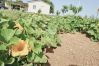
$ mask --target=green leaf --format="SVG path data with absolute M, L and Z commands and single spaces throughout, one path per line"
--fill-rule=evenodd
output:
M 35 58 L 35 55 L 37 55 L 33 52 L 32 52 L 28 54 L 27 58 L 28 62 L 32 62 Z
M 33 52 L 37 54 L 41 53 L 42 51 L 42 45 L 37 43 L 34 45 L 34 47 Z
M 14 30 L 10 29 L 1 29 L 0 32 L 0 38 L 1 36 L 0 40 L 2 40 L 6 42 L 8 42 L 13 36 L 15 32 Z
M 92 30 L 88 30 L 87 33 L 91 35 L 95 35 L 95 32 Z
M 47 63 L 47 57 L 44 55 L 43 55 L 40 61 L 40 63 Z
M 31 63 L 29 64 L 25 64 L 22 66 L 33 66 L 33 64 Z
M 11 58 L 9 59 L 4 63 L 9 64 L 13 64 L 15 60 L 15 58 Z
M 35 56 L 34 63 L 47 63 L 47 57 L 41 53 L 41 54 Z
M 7 50 L 6 47 L 6 45 L 4 44 L 0 44 L 0 50 Z
M 26 32 L 29 34 L 33 34 L 33 28 L 29 26 L 30 27 L 25 28 Z
M 0 59 L 0 66 L 5 66 L 4 61 L 3 63 Z
M 29 40 L 29 44 L 31 47 L 33 51 L 34 49 L 34 44 L 36 41 L 36 39 L 34 38 L 30 38 Z
M 57 31 L 55 28 L 51 29 L 50 28 L 46 31 L 49 33 L 53 35 L 54 35 L 58 32 Z
M 6 29 L 10 26 L 9 25 L 8 23 L 5 23 L 2 25 L 2 29 Z
M 17 29 L 15 33 L 15 35 L 19 35 L 23 32 L 19 29 Z
M 8 45 L 15 44 L 17 44 L 19 42 L 20 38 L 16 37 L 12 37 Z
M 1 19 L 0 22 L 1 23 L 9 21 L 10 20 L 5 19 Z

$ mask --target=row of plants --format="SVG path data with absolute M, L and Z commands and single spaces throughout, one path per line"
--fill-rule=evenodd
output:
M 63 33 L 71 33 L 80 32 L 84 33 L 93 40 L 95 41 L 99 41 L 99 20 L 94 18 L 90 18 L 71 15 L 65 16 L 49 16 L 40 14 L 24 13 L 16 11 L 0 11 L 0 66 L 33 66 L 34 63 L 47 63 L 48 61 L 47 62 L 48 57 L 44 53 L 47 48 L 52 48 L 50 47 L 56 48 L 60 44 L 60 40 L 58 36 L 58 34 Z M 12 17 L 13 16 L 15 17 Z
M 59 28 L 60 31 L 60 29 L 64 31 L 62 32 L 80 32 L 86 34 L 88 38 L 89 37 L 91 40 L 95 41 L 99 41 L 99 19 L 96 19 L 92 17 L 88 18 L 87 17 L 83 17 L 83 18 L 79 16 L 64 16 L 66 17 L 62 17 L 60 22 L 57 23 L 61 23 L 58 25 L 61 26 L 57 28 Z M 60 19 L 59 18 L 59 20 L 60 20 Z
M 9 18 L 10 16 L 8 17 L 1 13 L 0 20 L 0 54 L 1 52 L 0 59 L 0 66 L 32 66 L 32 64 L 37 63 L 47 63 L 47 58 L 45 54 L 44 55 L 44 51 L 48 46 L 48 48 L 53 47 L 57 47 L 58 43 L 59 45 L 59 40 L 57 35 L 57 31 L 56 29 L 53 33 L 53 30 L 52 25 L 55 25 L 50 22 L 50 19 L 43 15 L 33 14 L 35 15 L 29 15 L 25 18 L 24 16 L 18 16 L 18 18 L 16 19 Z

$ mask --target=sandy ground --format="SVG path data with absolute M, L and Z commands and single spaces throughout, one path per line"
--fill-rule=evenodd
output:
M 77 33 L 73 34 L 63 34 L 59 35 L 61 39 L 61 46 L 53 50 L 55 51 L 52 53 L 46 53 L 49 58 L 49 60 L 48 60 L 50 64 L 50 66 L 99 66 L 99 45 L 98 41 L 96 44 L 96 42 L 92 42 L 89 38 L 86 37 L 86 35 L 80 33 Z

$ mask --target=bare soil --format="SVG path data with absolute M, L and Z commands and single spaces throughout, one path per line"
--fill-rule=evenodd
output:
M 61 39 L 61 46 L 53 50 L 55 51 L 52 53 L 46 53 L 46 54 L 49 58 L 48 60 L 50 64 L 50 66 L 99 66 L 99 44 L 98 42 L 94 42 L 92 41 L 88 38 L 87 38 L 85 34 L 78 33 L 72 34 L 69 33 L 65 34 L 60 34 L 59 36 Z

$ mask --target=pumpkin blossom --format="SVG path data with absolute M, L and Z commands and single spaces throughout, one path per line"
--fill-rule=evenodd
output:
M 17 44 L 13 45 L 12 44 L 10 51 L 11 49 L 11 55 L 14 57 L 19 56 L 23 56 L 28 55 L 28 54 L 30 50 L 29 51 L 29 46 L 28 42 L 24 41 L 25 40 L 20 40 Z
M 18 23 L 15 23 L 14 29 L 15 28 L 17 28 L 21 30 L 22 31 L 23 31 L 23 27 Z

